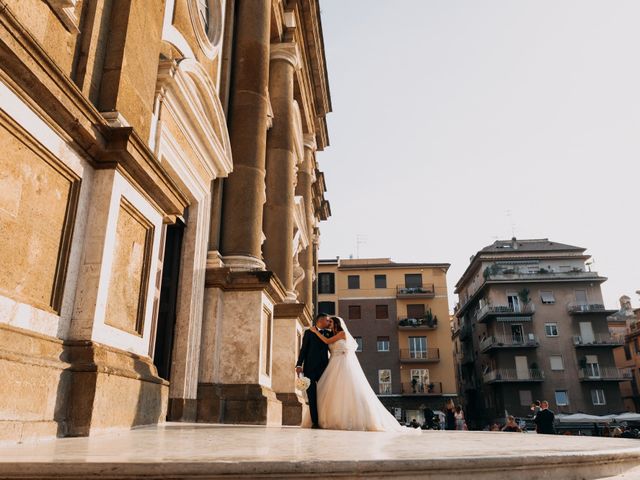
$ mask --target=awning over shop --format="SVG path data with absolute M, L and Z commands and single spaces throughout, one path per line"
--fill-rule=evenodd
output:
M 557 414 L 556 417 L 559 423 L 611 423 L 632 422 L 636 422 L 640 421 L 640 414 L 628 412 L 621 414 L 615 414 L 599 416 L 580 413 L 572 414 Z

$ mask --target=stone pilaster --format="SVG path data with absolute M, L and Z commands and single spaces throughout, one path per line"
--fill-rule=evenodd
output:
M 203 330 L 197 404 L 197 422 L 211 422 L 268 425 L 280 425 L 282 421 L 282 405 L 272 387 L 275 366 L 273 355 L 274 331 L 274 306 L 284 300 L 284 290 L 281 283 L 270 271 L 233 271 L 228 268 L 207 269 L 205 299 L 205 316 L 202 323 L 208 327 Z
M 231 89 L 229 130 L 235 169 L 224 183 L 224 197 L 222 219 L 221 249 L 225 265 L 236 270 L 264 269 L 261 252 L 263 238 L 262 225 L 265 196 L 265 159 L 266 139 L 270 110 L 268 94 L 271 0 L 252 0 L 252 2 L 237 2 L 235 54 L 233 60 L 233 75 Z
M 292 42 L 271 45 L 271 64 L 269 81 L 271 102 L 273 113 L 273 124 L 268 135 L 266 169 L 266 201 L 264 211 L 264 229 L 266 237 L 263 252 L 267 268 L 275 273 L 285 286 L 288 302 L 298 299 L 293 287 L 293 219 L 296 157 L 295 148 L 296 111 L 294 104 L 294 74 L 300 63 L 298 46 Z
M 296 389 L 295 384 L 296 378 L 295 365 L 304 329 L 311 325 L 311 312 L 304 303 L 283 303 L 276 306 L 274 310 L 274 338 L 278 340 L 274 344 L 273 355 L 274 359 L 273 378 L 273 388 L 282 404 L 282 425 L 301 425 L 304 409 L 308 408 L 305 397 L 302 392 Z
M 304 200 L 306 220 L 307 222 L 307 231 L 311 233 L 314 231 L 315 223 L 315 219 L 313 201 L 313 183 L 315 182 L 314 167 L 314 158 L 316 147 L 315 136 L 312 134 L 305 134 L 304 139 L 304 160 L 299 169 L 297 179 L 296 194 L 302 196 Z M 299 300 L 307 304 L 312 312 L 314 308 L 313 293 L 313 284 L 315 276 L 314 257 L 313 251 L 314 245 L 311 241 L 308 246 L 300 252 L 299 257 L 300 266 L 303 268 L 305 274 L 303 279 L 298 286 Z

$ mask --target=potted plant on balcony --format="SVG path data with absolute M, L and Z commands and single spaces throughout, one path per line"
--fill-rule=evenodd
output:
M 579 361 L 579 365 L 581 369 L 586 369 L 587 365 L 587 361 L 586 357 L 582 357 Z
M 527 288 L 523 288 L 518 292 L 518 296 L 523 305 L 523 307 L 525 307 L 530 303 L 531 299 L 529 295 L 531 291 Z
M 483 278 L 486 280 L 490 277 L 497 274 L 501 273 L 499 268 L 497 264 L 494 263 L 486 267 L 483 272 Z
M 431 309 L 427 310 L 422 318 L 423 323 L 430 327 L 433 327 L 433 315 Z
M 427 387 L 428 387 L 428 393 L 433 393 L 435 385 L 433 383 L 429 383 Z

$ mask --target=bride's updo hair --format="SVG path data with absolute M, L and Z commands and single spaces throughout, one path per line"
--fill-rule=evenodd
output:
M 343 331 L 343 328 L 342 328 L 340 319 L 337 317 L 331 317 L 332 322 L 333 326 L 333 329 L 336 334 Z

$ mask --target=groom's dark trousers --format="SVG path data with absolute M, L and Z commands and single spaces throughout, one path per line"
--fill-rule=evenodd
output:
M 313 425 L 318 426 L 317 393 L 317 383 L 322 375 L 328 364 L 328 347 L 316 334 L 309 330 L 304 333 L 300 352 L 296 366 L 303 367 L 303 372 L 305 376 L 309 378 L 311 382 L 307 391 L 310 413 Z M 322 331 L 323 335 L 330 336 L 329 331 Z

